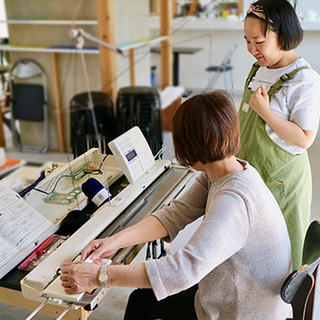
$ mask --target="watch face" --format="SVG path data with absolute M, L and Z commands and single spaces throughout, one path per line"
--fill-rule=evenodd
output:
M 104 282 L 108 279 L 107 278 L 106 274 L 102 273 L 100 274 L 99 275 L 99 280 L 100 282 Z

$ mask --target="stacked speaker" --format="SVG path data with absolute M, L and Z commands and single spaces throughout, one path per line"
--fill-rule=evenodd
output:
M 99 91 L 95 92 L 90 92 L 93 104 L 93 109 L 89 108 L 89 93 L 86 92 L 75 95 L 70 102 L 70 119 L 71 141 L 71 146 L 74 157 L 78 157 L 79 156 L 91 148 L 98 147 L 98 139 L 100 143 L 102 153 L 110 154 L 111 152 L 107 146 L 108 142 L 114 139 L 117 135 L 117 126 L 115 122 L 114 111 L 114 106 L 112 100 L 108 94 Z M 96 136 L 92 109 L 94 112 L 97 125 L 98 137 Z
M 144 86 L 132 86 L 119 89 L 117 100 L 117 116 L 118 134 L 120 135 L 134 126 L 138 126 L 141 130 L 149 144 L 150 147 L 154 155 L 161 149 L 163 144 L 161 116 L 161 105 L 159 93 L 156 88 Z
M 136 125 L 140 128 L 155 156 L 163 146 L 160 96 L 156 88 L 144 86 L 132 86 L 119 89 L 116 104 L 117 112 L 117 116 L 115 119 L 113 101 L 109 95 L 103 92 L 97 91 L 90 92 L 93 104 L 93 110 L 89 105 L 89 93 L 85 92 L 75 95 L 70 102 L 70 123 L 71 145 L 73 156 L 77 157 L 94 147 L 98 147 L 98 141 L 100 141 L 102 154 L 111 154 L 107 143 Z M 92 109 L 94 113 L 97 125 L 98 137 L 96 135 Z

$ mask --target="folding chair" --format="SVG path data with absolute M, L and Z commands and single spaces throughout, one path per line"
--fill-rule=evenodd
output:
M 11 69 L 9 77 L 11 92 L 10 106 L 11 110 L 11 127 L 14 145 L 18 150 L 23 151 L 39 152 L 42 153 L 46 152 L 50 146 L 50 138 L 49 119 L 47 101 L 47 93 L 46 78 L 44 73 L 40 66 L 35 62 L 29 59 L 22 59 L 15 63 Z M 20 121 L 37 122 L 44 122 L 45 140 L 45 146 L 35 146 L 23 145 L 19 134 L 16 128 L 16 120 Z M 41 79 L 34 83 L 30 83 L 29 79 L 32 78 L 34 81 L 36 77 Z
M 303 261 L 304 265 L 291 273 L 284 282 L 281 289 L 281 297 L 285 303 L 291 304 L 293 312 L 293 316 L 292 320 L 312 320 L 314 315 L 316 283 L 320 260 L 320 225 L 319 221 L 313 221 L 308 228 L 305 239 L 303 251 Z
M 206 70 L 206 71 L 211 72 L 213 72 L 213 75 L 209 81 L 208 85 L 207 86 L 207 90 L 213 88 L 214 85 L 222 73 L 223 73 L 224 78 L 225 88 L 228 92 L 228 87 L 227 74 L 228 72 L 230 76 L 231 90 L 231 94 L 235 93 L 234 92 L 233 73 L 232 74 L 233 67 L 231 64 L 231 59 L 238 45 L 234 44 L 230 49 L 229 51 L 223 60 L 220 65 L 209 66 Z

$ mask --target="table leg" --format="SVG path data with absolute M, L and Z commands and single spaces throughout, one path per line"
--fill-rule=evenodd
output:
M 173 55 L 173 85 L 175 86 L 179 86 L 179 54 L 178 52 L 174 52 Z
M 3 115 L 0 109 L 0 147 L 4 148 L 6 147 L 5 136 L 3 120 Z

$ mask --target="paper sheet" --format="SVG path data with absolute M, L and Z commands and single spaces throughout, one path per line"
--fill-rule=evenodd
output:
M 28 245 L 34 241 L 53 225 L 50 221 L 32 207 L 15 192 L 8 187 L 0 183 L 0 267 L 11 257 L 28 246 Z

